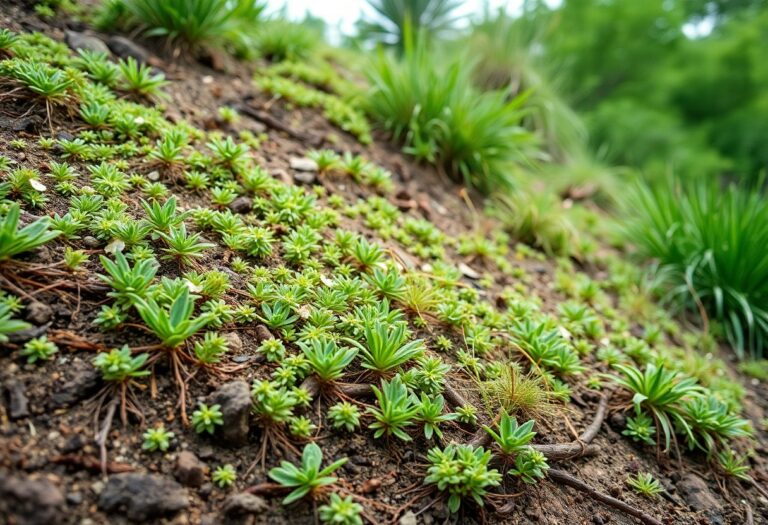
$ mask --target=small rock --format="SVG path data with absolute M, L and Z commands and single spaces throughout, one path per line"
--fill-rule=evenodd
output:
M 84 361 L 77 359 L 69 366 L 71 371 L 69 378 L 63 385 L 57 387 L 51 397 L 51 403 L 53 407 L 58 408 L 71 405 L 78 401 L 87 397 L 94 393 L 97 388 L 100 384 L 100 374 L 98 370 Z
M 129 39 L 118 35 L 112 35 L 107 42 L 109 49 L 118 56 L 122 58 L 132 57 L 140 63 L 146 63 L 150 57 L 148 51 L 141 46 Z
M 209 468 L 197 458 L 194 453 L 187 451 L 183 451 L 178 454 L 174 473 L 177 480 L 184 485 L 191 487 L 200 487 L 206 480 Z
M 51 307 L 44 303 L 35 301 L 28 304 L 26 308 L 26 319 L 36 325 L 44 325 L 51 319 L 53 312 Z
M 314 172 L 318 171 L 318 167 L 317 163 L 313 160 L 308 158 L 292 157 L 289 160 L 289 164 L 291 168 L 298 171 L 309 172 Z
M 83 238 L 83 242 L 87 247 L 91 248 L 95 248 L 99 246 L 101 244 L 99 240 L 92 236 L 84 236 Z
M 240 353 L 243 349 L 243 344 L 240 335 L 236 332 L 227 332 L 221 335 L 227 341 L 228 351 L 234 353 Z
M 316 175 L 311 172 L 299 172 L 294 175 L 294 180 L 299 183 L 308 185 L 313 184 L 316 180 Z
M 67 131 L 63 130 L 56 133 L 56 139 L 60 141 L 70 141 L 74 139 L 75 138 L 73 134 L 72 134 Z
M 293 177 L 285 170 L 281 169 L 277 169 L 272 171 L 271 175 L 283 183 L 289 185 L 293 185 Z
M 478 279 L 482 276 L 479 273 L 465 263 L 462 262 L 458 264 L 458 268 L 465 277 L 472 279 Z
M 83 500 L 83 494 L 80 492 L 72 492 L 67 494 L 66 499 L 67 503 L 71 504 L 72 505 L 79 505 Z
M 253 356 L 245 355 L 237 355 L 232 358 L 234 362 L 239 364 L 247 362 L 251 360 Z
M 401 517 L 399 521 L 399 525 L 418 525 L 417 518 L 413 511 L 409 511 Z
M 9 401 L 9 414 L 11 420 L 15 420 L 30 416 L 29 415 L 28 399 L 26 396 L 24 384 L 20 381 L 12 378 L 5 381 L 5 389 L 8 393 Z
M 155 170 L 150 172 L 146 175 L 147 179 L 153 182 L 159 181 L 160 177 L 160 173 Z
M 208 446 L 203 446 L 199 448 L 198 452 L 198 456 L 202 459 L 209 459 L 214 457 L 215 453 L 214 449 L 212 447 Z
M 614 430 L 619 431 L 623 431 L 626 427 L 626 416 L 623 414 L 618 412 L 611 415 L 609 419 L 609 424 Z
M 262 342 L 269 339 L 275 338 L 266 326 L 261 324 L 256 326 L 256 330 L 257 342 L 261 343 Z
M 138 522 L 144 522 L 173 514 L 189 506 L 187 491 L 175 481 L 159 475 L 152 474 L 124 473 L 111 476 L 99 497 L 98 504 L 99 509 L 106 512 L 123 514 L 130 520 Z
M 227 444 L 233 446 L 242 446 L 247 440 L 249 429 L 249 415 L 252 403 L 249 385 L 243 381 L 233 381 L 225 384 L 209 396 L 209 405 L 220 404 L 224 424 L 217 432 L 217 437 Z
M 229 208 L 232 212 L 240 214 L 245 214 L 251 211 L 253 206 L 252 200 L 248 197 L 244 196 L 240 196 L 235 199 L 229 204 Z
M 686 473 L 677 484 L 677 488 L 681 496 L 690 507 L 696 511 L 705 513 L 713 525 L 723 524 L 722 507 L 720 503 L 710 490 L 705 480 L 694 473 Z
M 99 53 L 105 53 L 109 55 L 110 51 L 107 45 L 97 37 L 83 33 L 67 30 L 65 33 L 65 42 L 74 50 L 82 49 Z
M 244 514 L 253 513 L 251 514 L 261 513 L 268 509 L 268 502 L 263 498 L 254 494 L 244 493 L 238 493 L 230 496 L 226 499 L 222 507 L 223 514 L 231 516 L 240 514 Z
M 8 523 L 23 523 L 27 525 L 46 525 L 57 522 L 61 515 L 61 508 L 65 501 L 61 491 L 52 483 L 48 480 L 43 478 L 35 479 L 12 476 L 0 473 L 0 517 L 10 518 Z

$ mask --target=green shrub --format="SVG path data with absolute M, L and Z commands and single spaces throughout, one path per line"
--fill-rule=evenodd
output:
M 722 324 L 727 338 L 741 359 L 748 353 L 753 357 L 763 356 L 768 340 L 768 250 L 768 202 L 762 193 L 735 186 L 724 189 L 714 182 L 699 182 L 678 188 L 637 185 L 626 203 L 632 217 L 627 233 L 641 256 L 655 261 L 654 269 L 669 301 L 695 312 L 702 310 Z
M 319 35 L 307 26 L 282 20 L 273 20 L 263 24 L 256 37 L 256 47 L 260 55 L 270 60 L 277 62 L 285 60 L 299 60 L 306 59 L 319 43 L 320 39 Z

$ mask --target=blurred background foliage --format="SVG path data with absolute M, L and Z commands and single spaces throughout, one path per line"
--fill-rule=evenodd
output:
M 380 21 L 361 21 L 355 42 L 384 43 L 401 50 L 406 19 L 418 20 L 414 27 L 433 35 L 428 41 L 434 55 L 454 56 L 463 50 L 467 67 L 472 68 L 475 85 L 484 89 L 508 89 L 510 97 L 529 91 L 527 124 L 539 132 L 545 151 L 558 161 L 583 153 L 584 147 L 601 162 L 638 168 L 649 178 L 664 178 L 672 172 L 685 177 L 711 177 L 726 175 L 732 179 L 754 181 L 768 163 L 768 148 L 764 145 L 768 126 L 768 90 L 763 89 L 768 79 L 768 4 L 760 0 L 564 0 L 557 4 L 540 0 L 527 0 L 517 14 L 486 10 L 459 30 L 451 13 L 460 2 L 435 0 L 408 2 L 374 2 Z M 436 46 L 434 37 L 443 37 L 443 42 Z

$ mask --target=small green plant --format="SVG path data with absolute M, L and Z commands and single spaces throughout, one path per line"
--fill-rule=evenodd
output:
M 206 332 L 202 341 L 195 342 L 194 349 L 195 357 L 202 363 L 207 365 L 218 363 L 223 355 L 227 352 L 227 339 L 215 332 Z
M 314 443 L 309 443 L 304 448 L 299 468 L 287 461 L 282 461 L 279 467 L 274 468 L 269 471 L 269 477 L 283 486 L 295 489 L 283 499 L 282 504 L 287 505 L 307 496 L 314 497 L 315 492 L 320 488 L 334 483 L 338 479 L 330 475 L 347 462 L 347 458 L 341 458 L 321 470 L 323 455 L 319 446 Z
M 430 399 L 423 391 L 417 403 L 418 411 L 417 416 L 424 426 L 424 434 L 427 439 L 431 439 L 434 433 L 439 439 L 443 436 L 442 432 L 439 428 L 439 424 L 448 421 L 456 420 L 457 415 L 452 413 L 444 414 L 444 408 L 445 402 L 442 394 Z
M 397 374 L 391 381 L 382 380 L 380 389 L 374 385 L 370 385 L 379 403 L 379 408 L 369 408 L 368 410 L 377 420 L 368 427 L 375 430 L 374 437 L 378 438 L 384 435 L 388 437 L 393 435 L 405 441 L 411 441 L 411 437 L 404 431 L 405 427 L 411 426 L 419 411 L 419 407 L 408 393 L 407 389 Z
M 253 45 L 253 25 L 257 24 L 265 7 L 264 3 L 251 0 L 167 0 L 160 2 L 149 0 L 124 0 L 122 4 L 133 20 L 146 29 L 148 35 L 167 37 L 172 44 L 181 44 L 188 48 L 195 50 L 202 46 L 210 46 L 221 47 L 234 46 L 239 50 L 244 50 Z
M 194 260 L 203 257 L 205 250 L 214 247 L 213 243 L 200 242 L 201 234 L 199 233 L 188 234 L 184 223 L 176 227 L 171 227 L 169 233 L 159 232 L 158 235 L 166 242 L 167 247 L 162 249 L 167 254 L 163 258 L 178 261 L 180 265 L 185 266 L 189 265 Z
M 363 333 L 365 340 L 365 346 L 351 339 L 347 340 L 359 349 L 362 360 L 362 366 L 381 374 L 388 372 L 421 355 L 425 349 L 423 340 L 419 339 L 407 342 L 406 325 L 399 323 L 393 327 L 389 324 L 377 320 L 366 325 Z
M 237 477 L 235 469 L 231 464 L 225 464 L 225 465 L 217 467 L 213 472 L 211 477 L 214 484 L 222 489 L 227 488 L 233 485 Z
M 647 497 L 654 497 L 665 490 L 658 481 L 649 473 L 638 473 L 634 476 L 629 476 L 626 483 L 639 493 Z
M 326 339 L 313 339 L 308 342 L 300 342 L 299 345 L 312 369 L 313 373 L 321 383 L 329 383 L 338 380 L 343 376 L 344 370 L 352 361 L 357 354 L 357 350 L 343 347 L 338 347 L 334 340 Z
M 487 426 L 482 426 L 493 439 L 499 447 L 503 454 L 510 456 L 515 454 L 524 448 L 537 433 L 532 431 L 535 421 L 531 419 L 522 425 L 518 425 L 517 419 L 511 416 L 503 409 L 499 423 L 497 432 Z
M 717 462 L 718 466 L 722 472 L 729 476 L 746 481 L 752 481 L 751 477 L 748 473 L 750 468 L 747 462 L 747 457 L 737 455 L 732 449 L 728 448 L 721 451 L 716 454 Z
M 544 478 L 549 467 L 547 463 L 546 458 L 543 453 L 529 446 L 524 448 L 515 455 L 515 468 L 509 471 L 511 475 L 518 476 L 527 484 L 534 484 L 540 479 Z
M 136 356 L 133 356 L 130 348 L 126 344 L 120 349 L 113 349 L 108 352 L 101 352 L 93 361 L 94 366 L 99 369 L 104 380 L 117 383 L 122 383 L 137 378 L 149 375 L 151 371 L 143 369 L 144 365 L 149 357 L 149 354 L 143 353 Z
M 653 424 L 653 419 L 642 411 L 636 409 L 636 414 L 634 417 L 630 416 L 627 418 L 626 429 L 622 431 L 623 435 L 631 437 L 635 441 L 639 441 L 649 445 L 655 445 L 655 441 L 654 437 L 656 433 L 656 428 Z
M 0 305 L 0 343 L 4 343 L 8 341 L 8 335 L 18 331 L 24 330 L 31 327 L 30 323 L 10 318 L 15 313 L 11 306 L 6 302 L 2 302 Z
M 168 83 L 162 73 L 153 74 L 150 66 L 138 63 L 132 56 L 126 59 L 122 59 L 117 63 L 121 74 L 121 87 L 126 91 L 139 95 L 147 97 L 158 96 L 161 92 L 161 88 Z
M 18 203 L 14 203 L 9 206 L 5 216 L 0 221 L 0 261 L 6 260 L 21 253 L 29 251 L 57 237 L 60 232 L 49 230 L 50 220 L 47 216 L 18 229 L 18 225 L 21 211 Z
M 195 430 L 199 434 L 205 432 L 212 434 L 214 433 L 216 426 L 224 425 L 223 416 L 220 409 L 220 405 L 216 404 L 209 407 L 205 403 L 200 403 L 199 408 L 193 412 L 191 422 Z
M 257 351 L 263 354 L 268 361 L 273 362 L 279 362 L 285 355 L 285 347 L 281 340 L 272 338 L 263 341 L 258 347 Z
M 174 433 L 166 430 L 164 426 L 161 425 L 157 427 L 148 429 L 143 435 L 143 440 L 142 449 L 150 452 L 159 451 L 164 452 L 168 450 L 170 446 L 170 440 L 175 437 Z
M 327 416 L 331 422 L 334 429 L 344 429 L 349 432 L 352 432 L 360 426 L 360 413 L 358 407 L 346 401 L 343 401 L 332 406 L 328 409 Z
M 459 444 L 450 444 L 443 450 L 437 447 L 430 450 L 427 455 L 429 465 L 424 483 L 430 485 L 435 485 L 440 492 L 448 492 L 448 507 L 451 513 L 456 513 L 459 509 L 463 499 L 470 497 L 479 505 L 483 506 L 483 498 L 489 487 L 499 486 L 502 475 L 495 469 L 489 469 L 488 464 L 491 458 L 491 451 L 485 451 L 482 447 L 474 448 L 469 445 Z
M 331 493 L 328 503 L 319 507 L 319 515 L 322 523 L 334 525 L 362 525 L 363 523 L 361 516 L 363 509 L 362 505 L 357 503 L 349 496 L 343 498 L 336 493 Z
M 27 363 L 36 363 L 38 360 L 45 361 L 58 352 L 58 348 L 56 344 L 51 341 L 48 341 L 47 336 L 43 336 L 31 339 L 27 342 L 25 344 L 20 352 L 21 355 L 27 358 Z
M 622 377 L 611 377 L 615 382 L 622 387 L 634 393 L 632 401 L 637 410 L 647 408 L 663 432 L 665 439 L 665 451 L 669 450 L 671 440 L 674 436 L 674 425 L 678 426 L 690 441 L 694 439 L 690 425 L 685 419 L 680 403 L 683 399 L 697 396 L 701 394 L 702 388 L 696 384 L 696 378 L 682 377 L 679 373 L 651 363 L 642 371 L 632 366 L 618 364 L 613 366 L 622 373 Z
M 64 263 L 67 268 L 72 271 L 77 271 L 89 258 L 88 254 L 81 250 L 76 250 L 68 246 L 65 249 L 64 259 Z
M 209 312 L 205 312 L 197 317 L 192 318 L 195 302 L 195 296 L 191 296 L 188 288 L 184 286 L 173 301 L 169 308 L 159 305 L 155 299 L 149 297 L 144 299 L 132 293 L 128 295 L 131 302 L 137 310 L 142 319 L 167 348 L 174 349 L 211 322 L 215 317 Z
M 104 256 L 100 256 L 101 263 L 108 275 L 96 275 L 113 289 L 108 295 L 116 299 L 120 304 L 129 302 L 131 294 L 143 297 L 154 279 L 159 266 L 156 260 L 152 258 L 137 261 L 132 267 L 124 255 L 118 251 L 115 255 L 115 262 Z

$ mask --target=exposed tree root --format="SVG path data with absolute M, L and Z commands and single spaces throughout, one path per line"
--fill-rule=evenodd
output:
M 103 468 L 101 460 L 91 455 L 69 454 L 59 455 L 50 458 L 51 463 L 73 466 L 96 472 L 103 471 Z M 112 462 L 106 462 L 106 472 L 110 474 L 117 473 L 134 472 L 136 468 L 126 463 Z
M 267 126 L 277 131 L 280 131 L 299 141 L 309 143 L 312 147 L 317 147 L 321 145 L 323 141 L 322 137 L 309 136 L 301 133 L 284 124 L 283 122 L 264 111 L 259 110 L 247 105 L 241 105 L 239 109 L 241 112 L 261 122 Z
M 611 496 L 600 492 L 594 489 L 579 479 L 559 469 L 548 469 L 548 476 L 551 480 L 583 492 L 593 499 L 623 512 L 636 518 L 646 525 L 663 525 L 661 521 L 647 514 L 641 510 Z
M 545 455 L 550 460 L 562 460 L 599 454 L 600 448 L 594 445 L 590 445 L 591 441 L 595 438 L 606 416 L 608 404 L 613 391 L 608 391 L 601 398 L 594 419 L 581 435 L 576 440 L 569 443 L 557 444 L 535 444 L 531 446 Z M 476 447 L 481 446 L 486 446 L 490 443 L 491 437 L 485 430 L 481 428 L 475 434 L 469 444 Z

